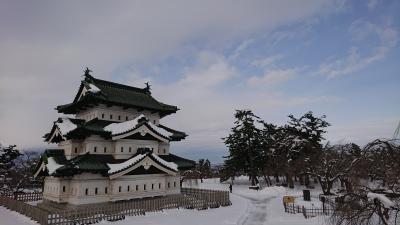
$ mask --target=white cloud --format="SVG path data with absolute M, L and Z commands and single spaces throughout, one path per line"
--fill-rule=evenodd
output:
M 381 118 L 359 119 L 355 120 L 351 122 L 341 123 L 336 124 L 328 128 L 327 139 L 332 141 L 333 143 L 338 142 L 344 142 L 342 143 L 351 142 L 356 143 L 362 145 L 366 144 L 371 141 L 375 139 L 388 139 L 392 138 L 394 132 L 399 121 L 398 118 L 392 118 Z
M 256 33 L 267 33 L 278 27 L 297 22 L 334 11 L 336 7 L 336 1 L 320 0 L 306 0 L 298 3 L 289 0 L 253 1 L 220 1 L 208 0 L 195 2 L 182 0 L 170 1 L 145 1 L 141 2 L 127 1 L 97 1 L 72 1 L 58 2 L 50 1 L 19 3 L 15 1 L 8 1 L 5 7 L 0 7 L 0 26 L 2 30 L 0 37 L 0 142 L 20 145 L 22 147 L 43 147 L 41 136 L 48 131 L 57 114 L 53 109 L 57 105 L 71 102 L 78 87 L 84 67 L 89 66 L 97 77 L 105 79 L 119 81 L 121 74 L 118 73 L 133 65 L 147 66 L 152 65 L 172 56 L 190 57 L 201 49 L 212 49 L 216 52 L 222 52 L 232 43 L 237 43 L 250 37 Z M 216 118 L 225 122 L 227 115 L 232 115 L 233 105 L 240 105 L 236 100 L 227 98 L 223 92 L 215 92 L 218 86 L 231 78 L 236 72 L 226 59 L 217 57 L 197 68 L 189 68 L 175 86 L 183 89 L 174 89 L 174 84 L 169 88 L 171 98 L 166 98 L 167 102 L 183 103 L 182 107 L 194 114 L 201 112 L 199 117 Z M 136 75 L 129 79 L 135 79 L 135 85 L 141 85 L 150 78 L 135 71 L 127 71 Z M 218 126 L 206 119 L 203 127 Z M 168 80 L 170 75 L 161 72 L 162 80 Z M 204 57 L 210 59 L 212 55 Z M 157 88 L 155 83 L 152 88 Z
M 222 56 L 215 53 L 202 51 L 204 52 L 199 53 L 196 66 L 187 70 L 182 80 L 180 80 L 178 85 L 185 86 L 192 88 L 194 87 L 202 88 L 206 88 L 218 85 L 232 77 L 236 75 L 237 73 L 236 69 L 228 63 L 226 59 Z
M 257 59 L 252 62 L 251 63 L 252 66 L 264 68 L 264 67 L 272 65 L 272 64 L 281 59 L 284 57 L 282 54 L 276 54 L 278 55 L 273 55 L 265 58 L 259 59 Z
M 224 56 L 210 51 L 199 52 L 196 58 L 195 63 L 191 66 L 186 68 L 180 79 L 176 82 L 168 84 L 155 82 L 153 84 L 153 94 L 156 98 L 163 102 L 176 105 L 181 109 L 175 114 L 164 118 L 161 122 L 173 128 L 187 132 L 189 135 L 186 140 L 179 143 L 174 143 L 174 147 L 181 149 L 188 149 L 193 148 L 207 150 L 221 150 L 225 149 L 221 138 L 226 137 L 233 123 L 233 115 L 236 109 L 249 108 L 262 117 L 269 118 L 273 115 L 284 110 L 294 107 L 325 103 L 334 103 L 339 100 L 332 96 L 297 96 L 293 97 L 287 96 L 281 93 L 265 90 L 250 89 L 246 86 L 241 86 L 236 84 L 230 85 L 235 78 L 242 78 L 242 76 L 236 67 Z M 292 69 L 282 73 L 291 73 Z
M 270 70 L 265 72 L 263 76 L 260 77 L 256 76 L 250 77 L 248 80 L 248 84 L 251 85 L 271 85 L 285 82 L 295 77 L 296 73 L 296 69 L 278 69 L 276 70 Z
M 229 57 L 230 60 L 234 60 L 238 58 L 241 52 L 245 50 L 250 44 L 254 42 L 254 39 L 248 39 L 244 41 L 234 50 L 233 54 Z
M 378 36 L 379 40 L 379 44 L 377 47 L 373 48 L 371 53 L 362 55 L 359 52 L 358 48 L 354 47 L 350 49 L 345 57 L 331 60 L 320 65 L 318 73 L 325 75 L 329 78 L 332 78 L 343 75 L 347 75 L 365 68 L 369 65 L 373 63 L 383 59 L 397 44 L 398 40 L 398 35 L 397 30 L 389 26 L 379 26 L 375 24 L 360 20 L 356 20 L 350 27 L 349 31 L 352 36 L 354 40 L 358 41 L 366 39 L 369 35 L 374 35 Z

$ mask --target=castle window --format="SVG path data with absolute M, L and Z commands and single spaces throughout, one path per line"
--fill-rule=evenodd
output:
M 128 116 L 126 116 L 126 121 L 128 121 Z
M 104 118 L 105 116 L 103 113 L 101 117 Z
M 65 191 L 66 193 L 66 187 L 64 185 L 62 189 L 64 193 Z
M 85 191 L 85 195 L 88 195 L 88 189 L 86 187 Z
M 127 190 L 129 193 L 130 189 L 130 186 L 128 185 Z
M 119 114 L 118 119 L 119 120 L 121 120 L 121 116 Z
M 121 192 L 122 187 L 120 185 L 119 188 L 119 192 Z
M 146 184 L 145 183 L 143 187 L 145 188 L 142 190 L 146 190 Z
M 176 187 L 176 182 L 174 182 L 174 187 Z
M 98 188 L 96 186 L 95 191 L 95 195 L 99 194 L 98 193 Z
M 166 152 L 166 149 L 164 147 L 163 151 L 165 155 Z
M 121 152 L 123 152 L 123 147 L 121 147 Z
M 95 145 L 94 150 L 94 152 L 97 152 L 97 147 Z
M 168 182 L 168 186 L 166 187 L 170 188 L 170 182 Z
M 114 118 L 113 117 L 112 113 L 111 115 L 110 113 L 110 119 Z
M 154 120 L 153 123 L 156 124 L 156 120 Z
M 152 184 L 152 190 L 154 190 L 154 184 Z
M 129 152 L 131 152 L 132 148 L 130 146 L 129 148 Z
M 76 147 L 75 146 L 74 152 L 77 153 L 78 152 L 78 148 Z
M 108 192 L 108 188 L 106 186 L 105 188 L 105 194 L 109 193 Z
M 161 189 L 161 183 L 159 183 L 159 189 Z
M 104 147 L 104 153 L 106 153 L 107 149 L 107 147 Z
M 139 189 L 139 185 L 136 185 L 136 191 L 140 190 Z

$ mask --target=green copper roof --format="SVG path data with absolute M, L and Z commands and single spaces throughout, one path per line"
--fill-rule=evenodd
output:
M 109 169 L 109 168 L 106 163 L 107 162 L 109 161 L 114 162 L 116 161 L 113 157 L 112 155 L 95 155 L 87 153 L 86 154 L 80 155 L 70 160 L 62 167 L 56 170 L 56 174 L 61 175 L 71 175 L 84 172 L 88 172 L 106 174 Z
M 63 120 L 68 120 L 77 126 L 76 128 L 70 131 L 66 134 L 61 134 L 67 139 L 83 139 L 91 135 L 99 135 L 106 139 L 111 139 L 112 135 L 110 131 L 105 131 L 104 128 L 108 125 L 116 122 L 104 120 L 101 120 L 97 118 L 87 121 L 79 119 L 64 118 L 60 118 L 55 121 L 51 131 L 43 136 L 46 142 L 57 143 L 63 140 L 60 135 L 52 138 L 53 132 L 56 132 L 57 122 L 63 122 Z M 187 135 L 183 132 L 172 129 L 160 124 L 159 127 L 173 134 L 168 137 L 164 137 L 172 141 L 179 141 L 185 138 Z M 146 125 L 148 129 L 152 130 L 155 133 L 159 133 L 146 123 L 152 123 L 148 121 L 144 121 L 140 123 L 136 127 L 132 127 L 131 131 L 132 130 L 136 129 L 142 125 Z M 159 135 L 163 136 L 162 134 Z
M 170 154 L 166 155 L 159 155 L 159 157 L 166 161 L 171 162 L 173 162 L 178 165 L 178 169 L 181 170 L 185 170 L 192 169 L 195 167 L 196 163 L 195 161 L 191 160 L 181 157 L 178 156 L 173 154 Z
M 44 152 L 41 157 L 40 161 L 35 169 L 34 174 L 38 170 L 43 162 L 47 164 L 47 158 L 52 157 L 59 165 L 64 165 L 54 171 L 55 172 L 51 175 L 56 176 L 70 176 L 81 173 L 85 172 L 94 173 L 98 173 L 107 176 L 107 171 L 110 169 L 107 164 L 108 163 L 112 164 L 121 163 L 129 159 L 116 159 L 110 154 L 92 154 L 88 153 L 74 157 L 73 159 L 67 160 L 64 153 L 64 149 L 49 149 Z M 178 165 L 178 170 L 184 170 L 191 169 L 195 166 L 195 162 L 172 154 L 167 155 L 159 155 L 159 157 L 168 162 L 173 162 Z M 43 172 L 40 172 L 39 176 L 45 176 L 49 175 L 47 170 Z M 150 155 L 149 155 L 153 160 L 158 161 Z M 135 157 L 136 155 L 131 156 Z M 159 165 L 163 166 L 162 164 Z
M 62 105 L 56 107 L 59 113 L 74 114 L 85 108 L 98 104 L 116 105 L 128 108 L 134 108 L 151 110 L 155 112 L 159 112 L 161 117 L 175 112 L 179 109 L 175 106 L 165 104 L 158 101 L 152 97 L 149 89 L 145 88 L 140 88 L 124 85 L 95 78 L 90 75 L 86 75 L 75 98 L 73 103 Z M 98 92 L 87 92 L 84 97 L 79 98 L 84 87 L 87 87 L 91 84 L 95 85 L 100 91 Z

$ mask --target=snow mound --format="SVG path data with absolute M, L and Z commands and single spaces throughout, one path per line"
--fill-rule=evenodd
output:
M 63 117 L 65 118 L 61 118 L 62 122 L 56 122 L 56 126 L 60 129 L 59 130 L 63 136 L 67 134 L 71 131 L 77 128 L 77 125 L 73 123 L 70 119 L 71 118 Z
M 63 166 L 64 165 L 59 164 L 55 161 L 53 157 L 49 157 L 47 160 L 46 168 L 47 168 L 50 175 L 54 173 L 57 169 Z
M 254 190 L 238 190 L 236 193 L 241 196 L 250 199 L 255 200 L 259 200 L 266 199 L 274 197 L 279 197 L 283 196 L 286 192 L 287 191 L 285 187 L 277 186 L 272 186 L 270 187 L 265 187 L 262 189 L 258 191 Z M 235 189 L 235 184 L 234 187 Z
M 130 130 L 134 128 L 138 125 L 139 120 L 143 118 L 147 118 L 142 114 L 135 118 L 135 119 L 119 123 L 114 123 L 109 125 L 105 127 L 104 128 L 105 131 L 108 131 L 112 133 L 112 135 L 115 135 L 123 133 Z

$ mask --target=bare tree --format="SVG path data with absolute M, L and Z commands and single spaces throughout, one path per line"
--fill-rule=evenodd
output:
M 336 207 L 335 212 L 331 220 L 332 224 L 341 225 L 351 225 L 355 224 L 359 225 L 382 224 L 384 225 L 399 224 L 398 216 L 400 211 L 400 145 L 398 140 L 375 140 L 366 145 L 362 150 L 363 157 L 360 158 L 360 162 L 357 166 L 357 171 L 367 171 L 370 177 L 374 178 L 372 182 L 365 181 L 357 185 L 357 188 L 351 189 L 346 189 L 346 193 L 340 197 Z M 358 178 L 363 178 L 359 173 Z

